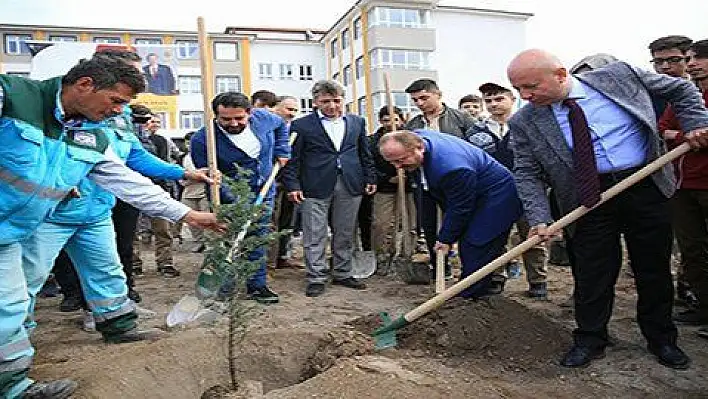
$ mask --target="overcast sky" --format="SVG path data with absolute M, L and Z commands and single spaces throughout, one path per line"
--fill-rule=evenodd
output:
M 667 2 L 612 0 L 577 1 L 559 0 L 442 0 L 444 4 L 528 12 L 536 14 L 527 23 L 527 43 L 529 47 L 543 48 L 556 53 L 569 66 L 587 54 L 606 52 L 643 67 L 649 67 L 647 44 L 656 37 L 671 34 L 683 34 L 696 40 L 708 38 L 708 0 L 674 0 Z M 196 31 L 196 16 L 204 16 L 209 32 L 222 32 L 226 26 L 258 26 L 327 29 L 354 4 L 354 0 L 203 0 L 179 2 L 175 0 L 126 0 L 107 2 L 92 0 L 0 0 L 0 23 L 117 28 L 183 30 Z M 496 39 L 482 34 L 472 34 L 461 41 Z

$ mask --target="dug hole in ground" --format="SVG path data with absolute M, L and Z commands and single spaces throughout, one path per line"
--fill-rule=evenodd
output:
M 377 325 L 376 315 L 383 310 L 399 316 L 433 295 L 433 286 L 408 286 L 392 276 L 370 278 L 365 292 L 330 285 L 324 296 L 312 299 L 304 296 L 304 269 L 269 270 L 271 288 L 280 294 L 281 304 L 262 307 L 240 349 L 238 360 L 240 390 L 235 393 L 222 388 L 229 385 L 225 321 L 166 332 L 166 337 L 157 341 L 118 345 L 103 344 L 99 335 L 81 331 L 82 314 L 58 312 L 59 298 L 40 299 L 36 318 L 39 324 L 31 339 L 38 349 L 31 375 L 36 379 L 75 378 L 81 385 L 74 398 L 155 398 L 184 399 L 205 398 L 572 398 L 691 398 L 708 397 L 708 353 L 705 341 L 695 336 L 695 328 L 680 327 L 680 345 L 694 359 L 690 370 L 677 371 L 660 366 L 648 352 L 635 322 L 636 295 L 631 277 L 621 273 L 610 332 L 616 345 L 607 349 L 607 356 L 583 370 L 569 370 L 558 366 L 558 360 L 571 342 L 572 310 L 559 306 L 568 299 L 572 285 L 569 268 L 549 267 L 549 301 L 534 301 L 524 297 L 525 280 L 510 280 L 504 296 L 481 302 L 453 299 L 437 311 L 398 331 L 398 348 L 375 352 L 369 334 Z M 178 251 L 175 258 L 183 273 L 176 279 L 160 278 L 152 268 L 152 247 L 145 246 L 143 253 L 147 273 L 137 279 L 137 288 L 145 300 L 139 305 L 157 312 L 153 318 L 141 320 L 141 326 L 163 328 L 166 315 L 180 297 L 191 292 L 202 256 Z

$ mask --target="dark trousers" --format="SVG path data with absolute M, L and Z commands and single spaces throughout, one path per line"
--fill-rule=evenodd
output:
M 373 195 L 369 195 L 363 194 L 358 213 L 358 226 L 362 248 L 363 251 L 372 251 L 372 231 L 373 209 Z
M 420 189 L 418 212 L 420 225 L 423 231 L 430 256 L 430 262 L 432 265 L 436 265 L 436 252 L 434 248 L 437 238 L 437 222 L 438 224 L 437 215 L 437 205 L 433 197 L 427 191 Z M 450 268 L 447 254 L 445 260 L 445 269 L 447 273 Z
M 486 244 L 480 245 L 474 245 L 466 242 L 464 236 L 458 244 L 462 266 L 461 280 L 472 274 L 503 254 L 504 254 L 510 231 L 510 229 L 499 235 Z M 478 297 L 486 295 L 492 275 L 491 273 L 459 294 L 460 296 L 468 298 Z
M 699 310 L 702 316 L 708 318 L 708 194 L 708 190 L 679 189 L 672 199 L 672 205 L 674 228 L 679 246 L 684 267 L 684 278 L 696 291 L 700 305 Z
M 55 261 L 53 271 L 55 277 L 61 288 L 62 294 L 66 297 L 70 297 L 81 298 L 83 308 L 88 309 L 85 299 L 82 292 L 79 279 L 73 264 L 66 251 L 62 250 Z
M 576 221 L 573 235 L 566 234 L 575 284 L 575 315 L 577 326 L 574 335 L 575 344 L 597 348 L 605 347 L 609 341 L 607 326 L 611 315 L 615 293 L 614 288 L 622 263 L 621 235 L 624 235 L 636 283 L 638 296 L 637 309 L 637 319 L 641 330 L 647 341 L 653 344 L 676 343 L 677 331 L 671 319 L 673 300 L 673 288 L 670 270 L 670 258 L 672 242 L 672 229 L 668 202 L 649 177 Z M 609 175 L 601 175 L 601 184 L 603 192 L 629 174 L 618 173 Z
M 294 228 L 294 223 L 295 203 L 287 199 L 287 193 L 284 188 L 279 188 L 277 199 L 279 210 L 277 222 L 277 232 Z M 279 237 L 278 254 L 279 258 L 286 258 L 288 254 L 289 242 L 292 234 L 285 234 Z
M 116 236 L 118 252 L 120 260 L 127 278 L 128 286 L 130 288 L 134 287 L 133 264 L 133 239 L 137 226 L 139 211 L 138 209 L 118 199 L 112 211 L 112 215 Z

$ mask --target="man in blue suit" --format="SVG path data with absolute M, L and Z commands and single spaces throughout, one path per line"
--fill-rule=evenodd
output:
M 226 92 L 218 95 L 212 100 L 212 108 L 215 116 L 214 125 L 216 140 L 218 170 L 227 177 L 238 178 L 238 167 L 252 171 L 249 184 L 253 193 L 259 192 L 271 173 L 275 159 L 282 165 L 288 162 L 290 151 L 288 143 L 288 129 L 283 119 L 264 109 L 252 108 L 249 98 L 242 93 Z M 247 281 L 247 292 L 250 298 L 262 303 L 278 303 L 279 296 L 268 288 L 266 282 L 266 266 L 263 260 L 260 269 Z M 191 157 L 196 168 L 207 167 L 206 130 L 204 127 L 195 133 L 191 140 Z M 273 203 L 274 186 L 264 200 L 268 210 L 260 226 L 267 226 Z M 220 198 L 222 203 L 233 203 L 236 199 L 224 184 L 220 188 Z M 261 259 L 265 252 L 265 246 L 249 253 L 249 260 Z M 267 234 L 267 227 L 261 227 L 256 234 Z
M 159 64 L 158 54 L 151 53 L 146 56 L 148 64 L 143 67 L 143 71 L 145 75 L 147 83 L 147 91 L 154 94 L 163 95 L 168 95 L 177 94 L 175 87 L 175 80 L 174 75 L 169 65 Z
M 298 135 L 293 146 L 293 157 L 284 170 L 284 182 L 290 200 L 301 204 L 304 252 L 307 270 L 308 285 L 306 291 L 307 296 L 315 297 L 323 294 L 328 276 L 325 260 L 325 246 L 327 239 L 328 216 L 331 211 L 331 245 L 333 257 L 332 268 L 333 283 L 355 289 L 364 289 L 366 285 L 352 276 L 352 262 L 354 231 L 362 194 L 371 195 L 376 191 L 376 179 L 373 159 L 369 149 L 364 119 L 354 115 L 343 115 L 344 89 L 335 81 L 319 81 L 313 86 L 312 95 L 317 109 L 309 115 L 293 121 L 290 130 Z
M 435 249 L 447 253 L 453 243 L 457 241 L 463 266 L 462 279 L 503 254 L 511 226 L 521 215 L 521 206 L 511 172 L 482 150 L 457 137 L 428 130 L 417 130 L 416 132 L 400 131 L 384 135 L 378 145 L 384 158 L 395 166 L 412 172 L 417 171 L 417 179 L 421 186 L 426 186 L 430 194 L 444 212 L 442 225 L 437 235 Z M 462 296 L 475 298 L 487 295 L 490 280 L 488 276 L 462 292 Z

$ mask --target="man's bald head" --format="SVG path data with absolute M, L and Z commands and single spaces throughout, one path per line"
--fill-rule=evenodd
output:
M 520 93 L 521 98 L 537 105 L 547 105 L 565 98 L 570 90 L 570 83 L 567 70 L 556 56 L 544 50 L 538 49 L 530 49 L 520 53 L 511 61 L 507 69 L 508 77 L 512 84 Z

